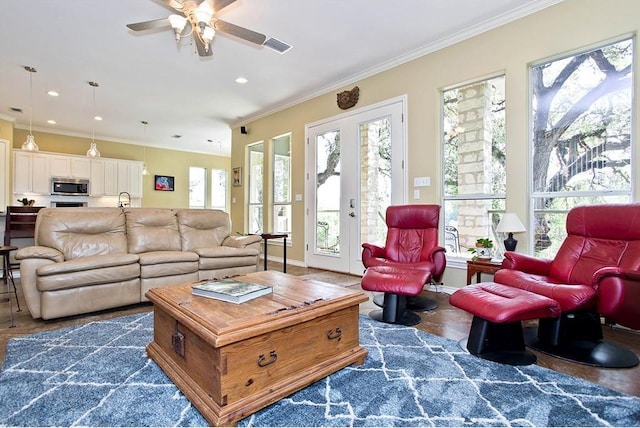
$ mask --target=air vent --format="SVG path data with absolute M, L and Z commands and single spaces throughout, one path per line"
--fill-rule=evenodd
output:
M 14 107 L 10 107 L 9 109 L 11 112 L 18 113 L 23 113 L 23 110 L 19 108 Z
M 292 48 L 293 47 L 281 41 L 271 37 L 264 42 L 264 46 L 266 46 L 272 49 L 281 54 L 283 54 Z

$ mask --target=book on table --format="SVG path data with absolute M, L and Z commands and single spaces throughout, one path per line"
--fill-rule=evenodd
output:
M 272 293 L 273 289 L 268 286 L 229 279 L 210 281 L 197 284 L 192 286 L 192 292 L 194 295 L 216 299 L 237 304 L 245 302 L 249 300 Z

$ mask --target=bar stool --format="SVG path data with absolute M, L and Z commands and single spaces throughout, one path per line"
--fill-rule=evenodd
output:
M 21 311 L 18 298 L 17 290 L 11 269 L 10 262 L 10 252 L 19 249 L 15 246 L 1 246 L 0 251 L 3 261 L 4 281 L 6 288 L 7 299 L 9 303 L 10 307 L 10 317 L 11 323 L 10 327 L 15 327 L 15 324 L 13 314 L 13 304 L 11 298 L 11 290 L 9 284 L 10 281 L 13 286 L 13 290 L 15 295 L 16 301 L 18 307 L 18 311 Z

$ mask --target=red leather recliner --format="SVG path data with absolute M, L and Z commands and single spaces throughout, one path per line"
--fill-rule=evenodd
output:
M 381 247 L 370 243 L 363 243 L 362 260 L 365 268 L 373 266 L 389 266 L 407 269 L 418 269 L 431 271 L 431 281 L 438 284 L 441 280 L 446 266 L 445 249 L 438 245 L 438 234 L 440 207 L 439 205 L 416 204 L 388 206 L 385 219 L 388 229 L 385 246 Z M 435 302 L 417 296 L 408 299 L 407 308 L 413 310 L 425 310 L 437 307 Z M 380 306 L 384 305 L 379 298 L 373 301 Z
M 495 275 L 494 282 L 525 290 L 548 297 L 558 302 L 561 308 L 561 317 L 539 320 L 537 334 L 525 338 L 529 346 L 543 352 L 586 364 L 607 367 L 631 367 L 638 364 L 638 357 L 631 351 L 618 345 L 603 340 L 601 317 L 608 321 L 634 329 L 640 329 L 640 204 L 611 205 L 577 207 L 569 211 L 566 222 L 567 237 L 553 260 L 539 259 L 513 252 L 506 252 L 502 267 Z

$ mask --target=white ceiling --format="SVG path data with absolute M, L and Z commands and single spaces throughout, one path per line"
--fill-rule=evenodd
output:
M 397 0 L 393 2 L 377 0 L 238 0 L 216 15 L 221 19 L 263 33 L 294 46 L 284 54 L 219 33 L 212 43 L 213 57 L 200 58 L 187 39 L 177 46 L 171 30 L 134 33 L 125 24 L 167 17 L 171 13 L 156 0 L 15 0 L 3 2 L 0 30 L 0 118 L 15 120 L 16 128 L 29 129 L 29 73 L 22 67 L 31 66 L 38 70 L 33 76 L 33 129 L 70 135 L 100 139 L 229 156 L 231 149 L 231 127 L 327 91 L 343 89 L 359 79 L 534 12 L 562 0 Z M 105 118 L 102 122 L 93 122 L 93 91 L 87 81 L 96 81 L 96 112 Z M 58 90 L 60 97 L 49 97 L 45 92 L 51 89 Z M 249 82 L 241 86 L 233 81 L 241 75 Z M 11 106 L 23 109 L 22 114 L 11 111 Z M 56 125 L 47 124 L 48 119 L 55 119 Z M 171 137 L 176 134 L 183 135 L 179 140 Z

